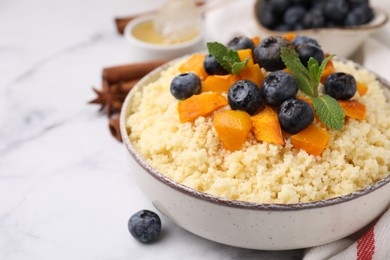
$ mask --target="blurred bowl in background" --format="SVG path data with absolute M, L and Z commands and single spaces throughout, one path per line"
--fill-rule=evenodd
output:
M 163 42 L 163 38 L 154 31 L 153 22 L 156 15 L 143 15 L 132 20 L 125 26 L 124 33 L 125 39 L 129 42 L 136 52 L 141 53 L 143 57 L 151 59 L 164 59 L 168 60 L 182 56 L 186 54 L 201 50 L 204 46 L 203 41 L 203 32 L 201 32 L 195 36 L 184 41 L 175 43 L 169 43 Z
M 320 42 L 322 47 L 326 52 L 346 57 L 352 56 L 370 35 L 382 28 L 388 21 L 388 14 L 382 10 L 373 7 L 374 14 L 374 18 L 367 24 L 356 26 L 343 27 L 323 28 L 307 29 L 292 31 L 280 31 L 270 30 L 261 24 L 259 14 L 259 10 L 264 6 L 265 0 L 256 0 L 254 7 L 254 12 L 253 12 L 256 23 L 262 34 L 271 35 L 281 35 L 292 32 L 296 33 L 298 35 L 304 35 L 315 38 Z

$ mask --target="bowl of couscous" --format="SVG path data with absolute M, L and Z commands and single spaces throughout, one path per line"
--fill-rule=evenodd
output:
M 157 209 L 181 227 L 204 238 L 224 244 L 245 248 L 268 250 L 284 250 L 316 246 L 343 238 L 365 227 L 387 209 L 390 204 L 390 105 L 388 101 L 390 85 L 383 79 L 354 62 L 338 57 L 333 58 L 331 74 L 343 73 L 353 76 L 359 86 L 350 99 L 339 102 L 358 103 L 351 111 L 345 110 L 342 129 L 337 130 L 323 124 L 316 113 L 304 129 L 297 132 L 288 128 L 282 121 L 278 133 L 266 135 L 264 140 L 257 128 L 260 118 L 278 117 L 286 100 L 277 106 L 266 95 L 266 84 L 274 84 L 269 80 L 275 73 L 290 77 L 292 71 L 274 72 L 280 68 L 272 68 L 258 60 L 256 47 L 250 51 L 237 51 L 241 61 L 247 60 L 241 71 L 233 76 L 212 74 L 216 67 L 204 68 L 208 55 L 199 53 L 176 59 L 156 69 L 143 78 L 126 97 L 121 114 L 121 132 L 124 144 L 130 155 L 131 170 L 139 186 Z M 251 110 L 241 111 L 232 100 L 243 95 L 242 89 L 235 97 L 231 92 L 237 84 L 246 87 L 247 81 L 255 82 L 261 91 L 263 105 Z M 239 146 L 236 142 L 243 136 L 227 127 L 222 132 L 216 122 L 222 115 L 232 115 L 235 111 L 251 124 Z M 177 96 L 172 82 L 179 76 L 188 73 L 197 75 L 201 82 L 200 88 L 190 97 Z M 213 105 L 224 99 L 220 104 L 203 115 L 187 118 L 183 113 L 183 108 L 210 107 L 210 104 L 202 105 L 200 100 L 186 107 L 183 102 L 206 94 Z M 316 138 L 311 144 L 301 145 L 306 139 L 300 139 L 310 127 L 325 133 L 326 138 Z M 296 103 L 306 100 L 300 88 L 295 93 L 293 98 Z M 230 81 L 234 84 L 228 89 L 218 86 L 218 80 Z M 326 94 L 329 82 L 319 83 L 319 92 Z M 256 78 L 252 67 L 261 67 Z M 260 126 L 264 128 L 270 125 L 268 121 Z M 253 74 L 245 74 L 246 66 Z M 364 107 L 364 113 L 354 113 Z M 211 86 L 206 82 L 208 77 L 212 82 Z M 323 139 L 328 139 L 323 148 Z M 263 45 L 264 40 L 256 46 Z M 262 117 L 262 113 L 270 113 Z

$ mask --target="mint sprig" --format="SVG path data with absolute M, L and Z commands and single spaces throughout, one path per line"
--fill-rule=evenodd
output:
M 246 66 L 249 60 L 249 58 L 247 58 L 243 61 L 241 61 L 237 51 L 228 48 L 222 44 L 218 42 L 208 42 L 207 44 L 208 52 L 213 56 L 214 56 L 218 63 L 231 74 L 238 75 L 241 70 Z
M 323 123 L 331 129 L 342 130 L 344 123 L 344 118 L 345 116 L 344 111 L 336 100 L 328 95 L 324 95 L 318 96 L 318 88 L 323 70 L 330 59 L 334 57 L 334 54 L 324 59 L 320 65 L 317 60 L 312 57 L 309 58 L 307 69 L 301 62 L 298 54 L 294 49 L 283 47 L 281 51 L 281 56 L 282 60 L 288 69 L 292 72 L 296 79 L 300 90 L 311 98 L 315 112 Z
M 341 131 L 344 125 L 344 119 L 345 115 L 344 111 L 337 102 L 334 98 L 328 95 L 322 95 L 322 96 L 311 98 L 313 105 L 315 111 L 321 121 L 330 128 L 335 129 Z

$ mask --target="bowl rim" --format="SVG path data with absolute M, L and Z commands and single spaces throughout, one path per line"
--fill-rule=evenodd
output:
M 371 31 L 379 29 L 385 25 L 389 21 L 389 16 L 384 10 L 374 6 L 370 6 L 373 10 L 375 15 L 373 19 L 369 23 L 361 25 L 351 26 L 340 26 L 329 28 L 319 28 L 305 29 L 293 31 L 275 31 L 267 28 L 263 26 L 259 20 L 256 10 L 258 9 L 258 5 L 261 4 L 265 0 L 256 0 L 253 6 L 253 10 L 252 14 L 254 18 L 256 24 L 259 29 L 271 35 L 276 35 L 275 34 L 279 35 L 293 32 L 297 34 L 313 34 L 321 32 L 329 32 L 334 31 L 332 32 L 349 33 L 355 33 L 361 31 Z
M 195 45 L 203 39 L 204 35 L 203 29 L 200 31 L 198 35 L 191 39 L 187 41 L 179 43 L 173 44 L 155 44 L 143 41 L 135 37 L 134 36 L 131 31 L 138 25 L 144 22 L 153 20 L 153 18 L 157 15 L 153 14 L 147 14 L 149 15 L 144 15 L 137 17 L 133 19 L 128 23 L 126 25 L 124 29 L 124 38 L 132 44 L 139 47 L 154 50 L 166 51 L 169 50 L 175 50 L 187 48 Z
M 193 189 L 175 181 L 162 174 L 148 164 L 136 150 L 130 141 L 126 125 L 128 107 L 132 97 L 137 90 L 143 88 L 152 78 L 157 76 L 164 70 L 179 60 L 191 56 L 187 55 L 168 62 L 158 67 L 143 77 L 133 88 L 126 97 L 121 110 L 120 117 L 120 130 L 125 147 L 136 162 L 150 175 L 162 183 L 170 187 L 191 197 L 222 206 L 226 206 L 234 208 L 239 208 L 252 210 L 271 211 L 286 211 L 305 210 L 326 207 L 346 202 L 357 199 L 379 189 L 385 185 L 390 183 L 390 174 L 386 177 L 364 188 L 348 194 L 328 199 L 309 202 L 288 204 L 274 203 L 258 203 L 235 200 L 216 196 Z M 375 76 L 376 80 L 378 80 L 384 88 L 390 91 L 390 84 L 387 80 L 361 65 L 355 62 L 342 57 L 336 56 L 335 59 L 342 62 L 353 62 L 353 63 L 357 69 L 365 69 Z

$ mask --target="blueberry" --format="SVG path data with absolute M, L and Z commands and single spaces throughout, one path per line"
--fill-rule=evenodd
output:
M 337 24 L 341 24 L 344 20 L 347 15 L 349 10 L 349 6 L 347 0 L 329 0 L 325 5 L 324 10 L 324 14 L 331 20 Z
M 298 88 L 298 84 L 295 78 L 288 73 L 283 71 L 276 71 L 271 73 L 264 79 L 263 84 L 261 90 L 262 90 L 262 94 L 266 102 L 271 105 L 278 106 L 282 104 L 285 101 L 292 98 L 297 94 Z
M 293 42 L 294 47 L 299 47 L 297 46 L 308 44 L 312 44 L 316 46 L 320 47 L 319 43 L 313 38 L 306 36 L 296 36 L 293 41 L 292 44 Z
M 349 5 L 350 3 L 351 8 L 360 7 L 365 6 L 363 7 L 369 6 L 369 0 L 349 0 Z
M 344 22 L 344 25 L 347 26 L 356 26 L 368 23 L 372 18 L 373 16 L 373 12 L 371 8 L 369 7 L 356 7 L 349 12 Z
M 227 45 L 228 48 L 235 50 L 247 49 L 251 49 L 253 50 L 255 46 L 253 40 L 247 37 L 234 37 Z
M 287 39 L 280 36 L 269 36 L 271 37 L 264 38 L 260 44 L 254 49 L 253 54 L 254 62 L 259 64 L 262 67 L 268 71 L 272 71 L 281 70 L 285 68 L 285 64 L 283 62 L 281 58 L 281 47 L 292 47 L 292 43 Z
M 271 7 L 272 8 L 274 13 L 277 14 L 283 14 L 287 9 L 290 5 L 291 1 L 289 0 L 269 0 L 268 3 Z
M 276 31 L 282 31 L 280 32 L 291 31 L 292 29 L 292 27 L 288 25 L 284 24 L 280 24 L 273 29 Z
M 239 80 L 233 84 L 230 88 L 228 92 L 228 101 L 230 106 L 232 110 L 240 110 L 245 111 L 251 115 L 252 115 L 261 110 L 265 107 L 265 103 L 262 98 L 260 89 L 258 88 L 256 84 L 250 81 L 246 80 Z
M 325 18 L 321 9 L 313 9 L 305 13 L 302 20 L 302 24 L 305 29 L 314 28 L 320 28 L 325 26 Z
M 279 121 L 283 130 L 291 134 L 295 134 L 299 132 L 304 129 L 311 124 L 314 119 L 314 114 L 313 110 L 310 105 L 306 102 L 302 100 L 292 98 L 294 99 L 285 100 L 280 107 L 278 114 Z
M 336 99 L 341 100 L 347 100 L 351 98 L 355 95 L 357 88 L 356 81 L 354 77 L 352 75 L 340 72 L 338 73 L 334 73 L 329 75 L 326 79 L 324 83 L 324 92 L 329 95 Z
M 128 224 L 128 228 L 132 236 L 137 240 L 143 243 L 146 243 L 154 241 L 159 237 L 161 229 L 161 221 L 158 215 L 152 211 L 146 210 L 141 210 L 130 217 Z
M 281 19 L 282 18 L 278 15 L 276 15 L 271 5 L 270 5 L 265 2 L 264 4 L 256 5 L 257 7 L 256 12 L 256 16 L 257 18 L 264 27 L 271 29 L 273 28 L 280 23 Z
M 309 44 L 311 43 L 308 44 L 300 45 L 297 47 L 297 51 L 300 59 L 303 65 L 307 67 L 308 60 L 312 57 L 318 61 L 320 63 L 323 61 L 324 57 L 324 53 L 321 48 L 313 44 Z
M 213 55 L 209 54 L 205 57 L 203 65 L 206 72 L 210 75 L 226 75 L 230 73 L 222 67 L 217 61 Z
M 192 95 L 200 93 L 201 89 L 201 82 L 199 78 L 196 74 L 192 73 L 185 73 L 177 76 L 172 80 L 170 87 L 171 94 L 177 99 L 182 100 L 186 99 L 192 96 Z
M 301 22 L 306 11 L 304 7 L 299 5 L 295 5 L 288 8 L 284 14 L 284 18 L 283 19 L 285 24 L 293 26 Z

